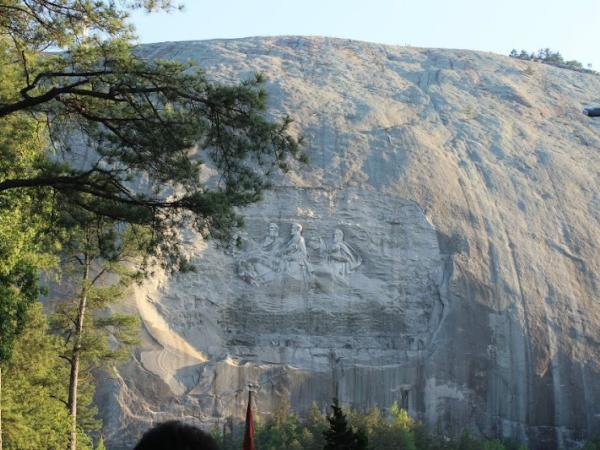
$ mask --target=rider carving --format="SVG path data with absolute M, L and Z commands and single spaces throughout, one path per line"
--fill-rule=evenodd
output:
M 352 247 L 344 241 L 344 236 L 343 231 L 339 229 L 335 229 L 333 233 L 332 240 L 327 249 L 327 260 L 330 266 L 336 275 L 344 278 L 362 264 L 362 259 Z
M 291 227 L 291 235 L 288 241 L 282 247 L 280 254 L 281 260 L 280 271 L 295 279 L 299 280 L 308 281 L 310 277 L 312 270 L 308 257 L 305 241 L 302 235 L 302 226 L 297 223 L 293 223 Z

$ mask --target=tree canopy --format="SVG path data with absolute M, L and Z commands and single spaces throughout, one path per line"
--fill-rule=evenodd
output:
M 55 331 L 62 339 L 63 346 L 60 356 L 69 366 L 68 396 L 65 402 L 71 417 L 71 431 L 70 448 L 76 450 L 79 436 L 89 428 L 89 417 L 80 414 L 79 391 L 94 391 L 93 373 L 102 370 L 106 373 L 117 362 L 129 357 L 129 348 L 137 342 L 139 323 L 138 317 L 112 311 L 110 307 L 122 298 L 131 283 L 141 278 L 142 272 L 136 263 L 140 254 L 145 252 L 148 240 L 147 233 L 137 225 L 117 226 L 112 219 L 96 215 L 77 207 L 71 208 L 67 205 L 60 213 L 64 225 L 61 272 L 64 297 L 56 306 L 52 324 Z
M 68 442 L 68 411 L 65 407 L 67 387 L 64 381 L 68 376 L 68 370 L 56 356 L 62 346 L 60 340 L 48 332 L 48 324 L 39 303 L 28 310 L 23 333 L 16 341 L 14 355 L 4 372 L 3 401 L 4 442 L 6 449 L 38 450 L 42 448 L 52 450 L 64 449 Z M 82 414 L 94 412 L 91 408 L 91 394 L 89 390 L 82 393 Z M 86 442 L 86 438 L 82 434 L 81 438 L 82 444 Z M 91 428 L 98 428 L 96 421 Z
M 49 203 L 44 195 L 33 191 L 11 190 L 0 195 L 0 365 L 10 358 L 15 339 L 23 328 L 27 309 L 37 298 L 40 292 L 37 281 L 39 270 L 50 265 L 52 261 L 42 236 L 47 224 L 44 217 L 49 210 Z M 44 146 L 44 141 L 40 139 L 37 132 L 39 124 L 36 119 L 23 115 L 5 117 L 0 122 L 0 175 L 6 177 L 30 176 L 32 172 L 31 167 Z M 10 84 L 12 76 L 6 68 L 4 56 L 0 53 L 0 97 Z
M 1 0 L 0 5 L 0 55 L 6 63 L 1 70 L 10 75 L 11 84 L 0 92 L 0 120 L 25 115 L 37 121 L 39 133 L 50 145 L 37 155 L 27 173 L 0 173 L 0 195 L 14 189 L 33 189 L 51 193 L 56 202 L 72 204 L 98 215 L 151 227 L 155 233 L 157 244 L 173 244 L 173 234 L 167 231 L 174 225 L 189 223 L 202 233 L 219 236 L 238 220 L 233 208 L 258 200 L 274 168 L 286 170 L 290 160 L 304 158 L 297 141 L 287 132 L 291 120 L 285 116 L 278 121 L 268 120 L 266 113 L 266 96 L 261 75 L 234 85 L 225 85 L 211 81 L 202 70 L 189 64 L 144 59 L 134 46 L 132 30 L 126 20 L 128 11 L 135 8 L 173 8 L 170 1 Z M 200 172 L 205 161 L 219 174 L 210 185 L 200 182 Z
M 368 439 L 365 433 L 361 430 L 356 430 L 348 424 L 346 416 L 339 404 L 336 398 L 331 405 L 332 411 L 331 416 L 327 417 L 329 424 L 329 429 L 324 432 L 325 442 L 324 450 L 367 450 Z
M 38 274 L 61 249 L 61 210 L 67 207 L 80 209 L 96 217 L 110 219 L 117 227 L 126 222 L 146 229 L 152 238 L 145 249 L 152 254 L 160 253 L 168 264 L 178 263 L 178 234 L 171 231 L 176 225 L 188 224 L 206 235 L 221 237 L 239 221 L 234 209 L 259 199 L 273 169 L 286 169 L 289 160 L 304 159 L 297 141 L 288 133 L 289 117 L 276 121 L 267 119 L 266 98 L 261 75 L 229 86 L 210 81 L 201 68 L 175 62 L 144 59 L 135 49 L 133 30 L 127 19 L 130 11 L 141 8 L 149 11 L 175 8 L 170 0 L 0 0 L 0 362 L 7 360 L 15 338 L 23 327 L 25 308 L 39 296 Z M 210 163 L 215 182 L 204 184 L 200 178 L 203 163 Z
M 164 265 L 175 268 L 181 265 L 178 226 L 192 227 L 206 236 L 225 238 L 231 227 L 241 223 L 235 209 L 258 200 L 275 170 L 287 170 L 290 161 L 305 160 L 298 141 L 289 131 L 290 118 L 268 116 L 264 79 L 260 74 L 232 85 L 215 82 L 198 67 L 188 63 L 148 59 L 135 44 L 134 31 L 127 18 L 132 10 L 176 9 L 170 0 L 0 0 L 0 375 L 3 366 L 8 368 L 7 377 L 21 377 L 14 364 L 21 364 L 24 352 L 37 350 L 19 347 L 13 366 L 9 362 L 22 333 L 27 330 L 28 310 L 41 293 L 39 275 L 53 266 L 69 273 L 79 294 L 64 298 L 52 323 L 63 338 L 61 348 L 45 343 L 45 358 L 51 350 L 70 364 L 70 381 L 62 379 L 67 395 L 52 394 L 62 407 L 68 406 L 72 431 L 71 448 L 86 446 L 89 440 L 75 436 L 93 429 L 95 422 L 86 402 L 93 391 L 90 369 L 122 357 L 136 338 L 136 322 L 132 317 L 108 313 L 107 305 L 124 293 L 125 286 L 139 278 L 146 256 L 159 256 Z M 27 428 L 26 422 L 9 422 L 12 443 L 19 439 L 18 427 Z M 80 412 L 76 413 L 78 385 L 84 400 Z M 94 284 L 107 273 L 114 282 Z M 31 382 L 24 371 L 22 387 Z M 7 390 L 19 380 L 8 378 Z M 3 434 L 0 421 L 0 449 Z
M 591 73 L 598 73 L 591 69 L 591 64 L 587 64 L 587 70 L 580 61 L 574 60 L 565 60 L 560 52 L 551 50 L 550 48 L 544 48 L 537 51 L 537 53 L 533 52 L 530 53 L 525 50 L 517 51 L 516 49 L 512 49 L 509 55 L 510 57 L 523 60 L 535 61 L 576 71 Z

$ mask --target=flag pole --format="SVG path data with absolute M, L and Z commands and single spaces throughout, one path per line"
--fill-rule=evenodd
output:
M 243 444 L 243 450 L 255 450 L 254 439 L 254 422 L 252 410 L 252 403 L 253 385 L 249 383 L 248 388 L 248 402 L 246 416 L 245 428 Z

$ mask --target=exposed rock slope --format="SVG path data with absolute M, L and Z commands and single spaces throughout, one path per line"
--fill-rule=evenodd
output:
M 600 77 L 480 52 L 384 46 L 354 41 L 320 38 L 281 37 L 155 44 L 142 48 L 148 57 L 193 59 L 219 80 L 236 80 L 259 71 L 266 73 L 273 111 L 290 114 L 306 140 L 311 166 L 276 180 L 277 187 L 264 201 L 248 209 L 241 248 L 226 252 L 190 236 L 189 247 L 199 271 L 170 278 L 158 276 L 133 295 L 130 303 L 144 318 L 145 336 L 134 361 L 122 367 L 100 396 L 109 443 L 126 447 L 152 421 L 175 417 L 223 424 L 227 416 L 243 417 L 246 384 L 258 383 L 257 412 L 265 416 L 284 398 L 301 411 L 315 399 L 323 408 L 336 391 L 344 404 L 387 407 L 396 400 L 430 426 L 456 430 L 468 425 L 487 435 L 503 435 L 529 441 L 533 449 L 569 446 L 600 427 L 600 121 L 582 115 L 582 107 L 592 101 L 600 102 Z

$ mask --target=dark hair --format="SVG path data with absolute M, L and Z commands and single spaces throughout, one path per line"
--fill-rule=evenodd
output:
M 177 421 L 170 421 L 161 423 L 144 433 L 134 450 L 218 450 L 218 446 L 215 440 L 209 434 L 194 426 Z

